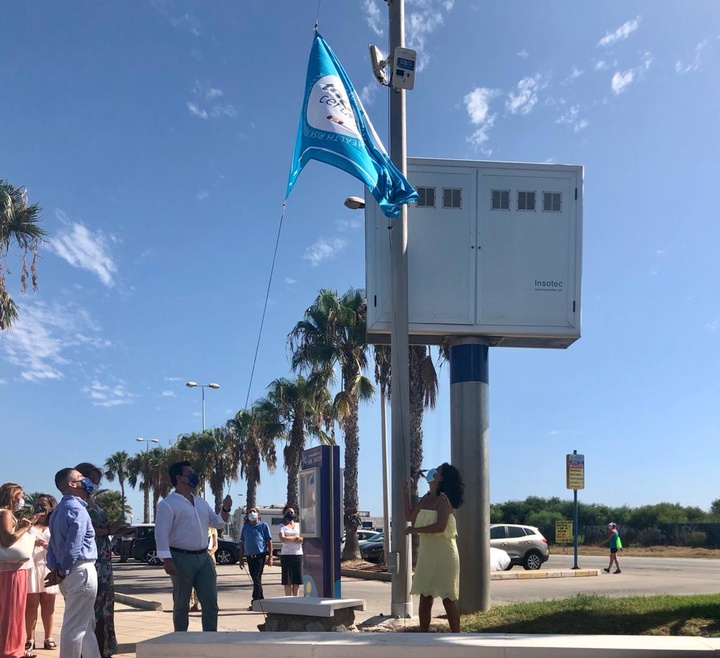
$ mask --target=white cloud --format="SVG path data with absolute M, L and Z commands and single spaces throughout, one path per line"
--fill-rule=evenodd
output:
M 340 238 L 329 239 L 325 238 L 321 238 L 305 250 L 303 258 L 310 261 L 313 267 L 317 267 L 323 262 L 334 259 L 347 245 L 347 240 Z
M 444 24 L 444 15 L 452 11 L 455 3 L 451 0 L 408 0 L 406 16 L 406 37 L 407 47 L 418 51 L 417 71 L 421 72 L 430 63 L 430 53 L 426 46 L 427 37 Z
M 626 39 L 634 32 L 638 29 L 639 23 L 642 17 L 638 16 L 636 18 L 626 22 L 613 32 L 609 32 L 598 42 L 598 46 L 609 46 L 617 42 L 617 41 Z
M 118 379 L 112 386 L 101 383 L 98 379 L 94 379 L 90 386 L 85 386 L 81 390 L 89 396 L 94 406 L 111 407 L 128 404 L 133 404 L 135 400 L 138 396 L 127 391 L 125 383 Z
M 342 232 L 352 230 L 357 230 L 363 227 L 363 221 L 360 219 L 354 219 L 341 219 L 335 220 L 335 223 L 338 228 L 338 230 Z
M 382 36 L 384 33 L 383 25 L 387 19 L 387 8 L 383 12 L 375 1 L 376 0 L 363 0 L 363 8 L 365 12 L 367 22 L 372 31 L 378 36 Z
M 617 72 L 612 76 L 611 85 L 612 91 L 617 95 L 623 92 L 633 81 L 634 77 L 634 72 L 631 70 L 623 72 Z
M 186 381 L 185 378 L 179 377 L 164 377 L 165 382 L 166 381 L 177 382 Z
M 162 397 L 177 397 L 177 395 L 174 391 L 170 390 L 165 390 L 161 392 Z
M 359 96 L 364 106 L 370 106 L 374 103 L 378 93 L 382 88 L 377 82 L 373 80 L 374 81 L 364 86 L 360 92 Z
M 651 67 L 653 59 L 650 53 L 646 52 L 642 55 L 642 60 L 639 66 L 622 72 L 615 72 L 611 81 L 611 87 L 614 94 L 618 95 L 624 91 L 629 85 L 633 83 L 635 79 L 643 74 Z
M 187 104 L 187 107 L 191 114 L 195 115 L 202 119 L 207 119 L 208 115 L 206 111 L 201 109 L 193 102 L 189 101 Z
M 297 280 L 286 276 L 285 281 L 288 285 L 293 285 L 297 283 Z
M 209 118 L 234 118 L 238 113 L 236 108 L 232 103 L 217 104 L 217 99 L 224 97 L 224 93 L 222 89 L 212 86 L 208 83 L 200 81 L 196 81 L 192 90 L 193 100 L 187 102 L 187 109 L 193 115 L 205 120 Z
M 556 121 L 555 123 L 572 125 L 575 133 L 579 132 L 589 125 L 589 121 L 586 119 L 580 118 L 580 107 L 577 105 L 573 105 L 566 110 Z
M 482 146 L 489 140 L 488 130 L 494 125 L 495 115 L 490 115 L 490 102 L 501 93 L 500 90 L 482 87 L 478 87 L 464 97 L 463 102 L 471 122 L 477 128 L 466 140 L 487 154 L 492 153 Z
M 99 328 L 85 308 L 73 304 L 64 306 L 56 302 L 51 306 L 41 302 L 33 302 L 21 305 L 19 318 L 12 330 L 5 333 L 0 344 L 0 355 L 9 363 L 20 368 L 20 377 L 28 381 L 59 380 L 64 378 L 64 368 L 74 365 L 73 354 L 79 349 L 100 349 L 108 347 L 112 344 L 99 335 Z
M 207 199 L 210 195 L 208 191 L 203 189 L 202 189 L 200 190 L 199 190 L 196 196 L 197 199 L 201 201 Z
M 524 49 L 516 53 L 519 57 L 525 58 L 529 57 L 529 54 L 526 49 Z
M 0 378 L 0 385 L 4 385 L 8 384 L 8 381 L 5 379 Z
M 63 225 L 61 229 L 48 242 L 48 247 L 51 251 L 74 267 L 86 270 L 97 275 L 101 282 L 108 287 L 114 287 L 114 276 L 118 270 L 108 246 L 108 239 L 102 231 L 93 232 L 81 223 L 71 221 L 63 211 L 56 209 L 56 215 Z
M 195 36 L 200 36 L 200 23 L 196 16 L 186 13 L 184 15 L 169 19 L 174 28 L 179 29 L 185 29 Z
M 676 73 L 683 75 L 700 69 L 703 50 L 707 47 L 708 43 L 705 40 L 697 44 L 695 48 L 693 61 L 687 64 L 685 64 L 679 60 L 675 63 L 675 69 Z
M 720 321 L 716 319 L 705 324 L 705 327 L 708 331 L 713 332 L 717 331 L 720 327 Z
M 608 66 L 607 62 L 603 60 L 599 60 L 594 63 L 594 68 L 596 71 L 607 70 Z
M 546 87 L 547 83 L 543 82 L 541 74 L 536 74 L 535 76 L 527 77 L 519 81 L 517 85 L 517 92 L 511 91 L 506 102 L 506 109 L 513 114 L 517 114 L 526 115 L 530 113 L 538 101 L 538 97 L 537 93 Z

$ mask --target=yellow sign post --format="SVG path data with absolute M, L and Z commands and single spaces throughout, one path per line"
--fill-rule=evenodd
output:
M 566 488 L 575 490 L 584 489 L 584 455 L 574 453 L 566 455 Z
M 555 539 L 556 544 L 571 544 L 573 537 L 573 522 L 566 520 L 556 520 L 555 529 L 556 534 Z

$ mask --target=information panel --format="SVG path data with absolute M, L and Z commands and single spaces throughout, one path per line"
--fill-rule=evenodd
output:
M 566 455 L 566 488 L 577 490 L 584 489 L 584 455 L 574 453 Z

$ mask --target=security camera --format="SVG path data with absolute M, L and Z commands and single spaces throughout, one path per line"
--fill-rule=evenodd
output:
M 383 57 L 382 53 L 379 48 L 371 44 L 369 46 L 369 50 L 373 73 L 376 79 L 381 85 L 385 85 L 387 81 L 387 77 L 385 72 L 388 62 Z

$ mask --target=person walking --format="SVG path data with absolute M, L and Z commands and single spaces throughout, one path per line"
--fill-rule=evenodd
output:
M 28 559 L 15 562 L 16 556 L 3 556 L 0 551 L 0 656 L 11 658 L 33 658 L 37 655 L 29 649 L 25 650 L 26 633 L 25 624 L 25 614 L 27 599 L 28 573 L 32 565 L 31 555 L 33 541 L 26 536 L 37 519 L 19 519 L 15 516 L 26 506 L 22 487 L 13 482 L 7 482 L 0 486 L 0 549 L 13 549 L 26 554 Z M 23 550 L 19 551 L 19 542 L 22 543 Z
M 46 588 L 45 579 L 49 572 L 47 565 L 47 551 L 50 539 L 49 520 L 50 513 L 57 505 L 57 501 L 54 496 L 42 493 L 35 498 L 35 512 L 38 516 L 36 522 L 29 532 L 34 535 L 36 539 L 32 559 L 32 565 L 28 575 L 28 584 L 27 603 L 25 616 L 27 640 L 25 646 L 26 652 L 32 652 L 35 647 L 35 633 L 39 606 L 44 632 L 44 640 L 42 648 L 46 650 L 57 649 L 57 644 L 53 637 L 54 616 L 56 597 L 59 591 L 57 584 Z
M 303 551 L 302 547 L 303 539 L 300 533 L 300 528 L 297 522 L 295 510 L 292 506 L 286 505 L 283 510 L 283 524 L 279 531 L 279 537 L 282 544 L 280 555 L 281 569 L 281 581 L 284 587 L 285 596 L 298 596 L 303 577 Z
M 459 557 L 456 540 L 456 524 L 452 511 L 463 505 L 464 493 L 464 484 L 459 470 L 446 462 L 436 469 L 431 469 L 426 476 L 430 489 L 411 509 L 408 482 L 402 484 L 405 517 L 412 525 L 406 529 L 406 534 L 418 534 L 420 538 L 418 557 L 410 593 L 420 595 L 419 612 L 420 632 L 429 632 L 434 597 L 441 597 L 446 612 L 451 632 L 460 633 L 460 615 L 457 603 L 459 595 Z
M 171 465 L 168 471 L 169 478 L 175 490 L 158 503 L 156 514 L 155 535 L 158 557 L 163 559 L 165 572 L 171 576 L 173 587 L 173 623 L 175 632 L 183 632 L 188 630 L 191 590 L 195 587 L 200 605 L 203 631 L 216 631 L 218 615 L 217 590 L 217 575 L 213 559 L 208 552 L 209 527 L 222 528 L 228 521 L 232 505 L 232 498 L 228 495 L 223 500 L 220 514 L 215 513 L 207 502 L 194 493 L 200 481 L 189 461 L 181 461 Z
M 244 569 L 243 557 L 247 559 L 248 569 L 253 585 L 252 600 L 249 610 L 253 610 L 254 601 L 263 599 L 262 578 L 265 564 L 272 565 L 272 536 L 268 525 L 261 520 L 257 508 L 253 507 L 248 510 L 245 521 L 241 531 L 239 546 L 239 568 Z
M 614 574 L 620 574 L 621 572 L 617 557 L 618 550 L 622 550 L 622 545 L 616 523 L 612 522 L 608 524 L 608 542 L 610 554 L 610 560 L 608 568 L 602 569 L 609 574 L 614 563 L 615 565 L 615 569 Z
M 47 565 L 51 570 L 45 580 L 46 587 L 58 584 L 65 601 L 65 608 L 60 637 L 60 658 L 102 658 L 95 633 L 95 604 L 98 582 L 95 564 L 97 560 L 97 549 L 95 541 L 95 532 L 87 508 L 87 502 L 95 488 L 92 481 L 73 468 L 63 468 L 55 474 L 55 485 L 63 494 L 63 498 L 50 516 L 50 539 L 47 556 Z

